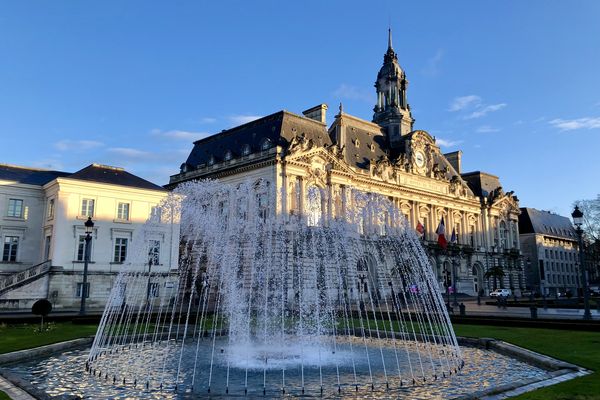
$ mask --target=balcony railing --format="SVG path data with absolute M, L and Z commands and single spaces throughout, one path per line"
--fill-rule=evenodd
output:
M 23 282 L 31 280 L 39 276 L 44 274 L 50 270 L 51 264 L 51 260 L 47 260 L 39 264 L 33 266 L 25 270 L 14 273 L 0 280 L 0 293 L 4 292 L 23 283 Z

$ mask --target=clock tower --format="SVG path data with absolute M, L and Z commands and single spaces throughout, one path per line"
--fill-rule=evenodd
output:
M 388 49 L 384 56 L 384 62 L 378 74 L 375 84 L 377 95 L 377 102 L 374 108 L 373 122 L 385 129 L 390 147 L 395 148 L 400 145 L 402 136 L 406 135 L 413 130 L 414 119 L 412 117 L 407 99 L 406 92 L 408 84 L 405 73 L 398 63 L 397 56 L 392 46 L 392 35 L 391 28 L 388 32 Z

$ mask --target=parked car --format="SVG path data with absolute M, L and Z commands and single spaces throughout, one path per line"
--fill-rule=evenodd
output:
M 533 295 L 533 297 L 537 298 L 541 297 L 540 293 L 536 291 L 532 290 L 526 290 L 521 292 L 521 297 L 529 297 Z
M 509 289 L 496 289 L 490 293 L 490 297 L 507 297 L 512 296 L 512 291 Z

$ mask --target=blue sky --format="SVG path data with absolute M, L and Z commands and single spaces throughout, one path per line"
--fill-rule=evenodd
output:
M 76 1 L 3 2 L 0 22 L 0 162 L 73 171 L 93 162 L 120 166 L 162 185 L 187 157 L 193 140 L 248 120 L 284 109 L 298 113 L 323 101 L 330 106 L 329 123 L 342 100 L 345 112 L 370 120 L 375 99 L 373 84 L 386 48 L 388 23 L 393 28 L 394 46 L 410 83 L 408 97 L 416 121 L 415 128 L 426 130 L 436 137 L 443 151 L 463 150 L 463 171 L 480 170 L 499 175 L 505 190 L 514 190 L 523 205 L 568 214 L 575 199 L 594 198 L 600 191 L 600 78 L 600 1 L 421 1 L 416 4 L 388 0 L 375 2 L 321 1 L 218 2 Z

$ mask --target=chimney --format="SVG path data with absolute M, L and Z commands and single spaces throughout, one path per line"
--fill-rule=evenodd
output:
M 326 104 L 320 104 L 304 111 L 303 110 L 303 115 L 307 118 L 326 124 L 326 114 L 328 107 Z
M 444 155 L 448 161 L 460 176 L 461 172 L 461 161 L 462 153 L 459 149 L 459 151 L 457 151 L 445 154 Z

